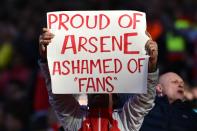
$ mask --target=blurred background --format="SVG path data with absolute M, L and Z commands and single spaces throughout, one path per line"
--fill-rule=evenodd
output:
M 46 12 L 51 11 L 56 11 L 60 10 L 64 11 L 69 10 L 136 10 L 146 12 L 147 16 L 148 30 L 152 36 L 153 40 L 157 41 L 159 48 L 159 63 L 160 73 L 171 71 L 175 72 L 182 76 L 184 80 L 187 84 L 188 88 L 196 88 L 197 84 L 197 0 L 167 0 L 163 1 L 155 0 L 37 0 L 1 0 L 0 5 L 0 131 L 27 131 L 31 130 L 35 131 L 39 130 L 42 131 L 49 130 L 56 131 L 59 125 L 53 114 L 49 105 L 44 80 L 40 72 L 38 65 L 38 60 L 39 56 L 38 51 L 38 40 L 42 27 L 46 27 Z

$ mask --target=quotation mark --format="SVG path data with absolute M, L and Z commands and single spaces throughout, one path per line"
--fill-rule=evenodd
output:
M 114 77 L 114 80 L 118 80 L 118 78 L 116 77 Z
M 74 81 L 77 81 L 79 79 L 76 77 L 75 76 Z

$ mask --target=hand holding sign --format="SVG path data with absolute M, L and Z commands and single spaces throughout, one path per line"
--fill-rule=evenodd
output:
M 43 28 L 42 31 L 42 33 L 39 38 L 39 49 L 40 55 L 42 60 L 46 60 L 47 58 L 47 47 L 49 43 L 51 43 L 52 38 L 54 38 L 54 34 L 50 33 L 50 32 L 47 28 Z
M 147 53 L 150 57 L 149 58 L 148 68 L 148 72 L 154 72 L 156 70 L 158 55 L 158 50 L 157 43 L 154 41 L 152 39 L 149 33 L 148 35 L 150 38 L 150 40 L 148 40 L 145 46 L 146 51 Z

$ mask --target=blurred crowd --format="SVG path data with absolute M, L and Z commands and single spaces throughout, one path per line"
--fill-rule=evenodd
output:
M 180 75 L 186 84 L 185 89 L 186 98 L 192 100 L 197 97 L 197 16 L 197 0 L 164 0 L 166 1 L 150 0 L 146 1 L 138 0 L 42 0 L 38 1 L 26 0 L 1 0 L 0 9 L 0 92 L 0 131 L 25 131 L 30 130 L 35 131 L 40 130 L 58 130 L 59 125 L 48 103 L 48 98 L 43 77 L 40 72 L 38 65 L 39 54 L 38 53 L 38 40 L 42 27 L 46 27 L 46 12 L 50 11 L 83 10 L 136 10 L 146 12 L 147 18 L 147 30 L 152 35 L 153 40 L 157 41 L 159 48 L 159 62 L 158 66 L 161 73 L 172 71 Z M 196 109 L 197 102 L 192 108 Z

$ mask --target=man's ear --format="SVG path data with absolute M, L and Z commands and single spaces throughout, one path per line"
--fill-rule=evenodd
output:
M 161 84 L 157 84 L 156 88 L 156 92 L 158 96 L 163 96 L 163 92 L 162 85 Z

